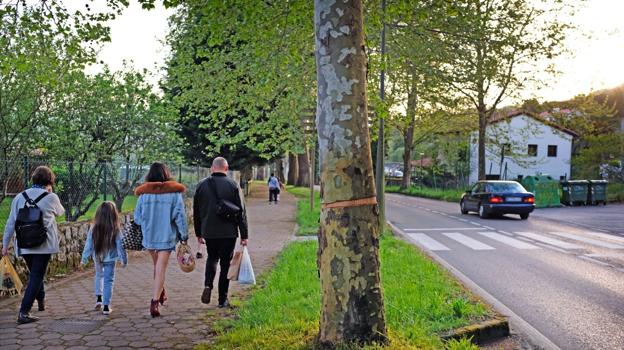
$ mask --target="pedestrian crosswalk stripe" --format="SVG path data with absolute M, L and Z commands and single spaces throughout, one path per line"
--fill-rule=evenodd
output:
M 585 234 L 604 239 L 624 244 L 624 237 L 617 236 L 610 234 L 603 233 L 597 232 L 593 232 L 589 231 L 591 232 L 584 232 Z
M 562 232 L 549 232 L 554 235 L 555 235 L 590 244 L 601 247 L 613 249 L 624 249 L 624 246 L 599 240 L 581 236 L 574 234 Z
M 565 249 L 578 249 L 582 248 L 581 246 L 552 238 L 543 236 L 532 232 L 515 232 L 516 234 L 524 236 L 532 239 L 538 241 L 554 246 Z
M 522 249 L 541 249 L 540 247 L 509 237 L 498 233 L 492 232 L 478 232 L 478 234 L 491 239 L 505 244 L 515 248 Z
M 426 235 L 421 233 L 411 233 L 407 235 L 413 240 L 427 249 L 434 251 L 447 251 L 451 249 L 433 239 Z
M 488 245 L 480 242 L 476 240 L 458 232 L 450 232 L 446 233 L 441 233 L 444 235 L 474 250 L 494 250 L 495 248 Z

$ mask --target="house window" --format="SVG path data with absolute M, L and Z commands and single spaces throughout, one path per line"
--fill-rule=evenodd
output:
M 528 147 L 528 156 L 536 157 L 538 153 L 538 145 L 534 144 L 529 144 Z
M 548 148 L 548 157 L 557 157 L 557 145 L 549 145 Z

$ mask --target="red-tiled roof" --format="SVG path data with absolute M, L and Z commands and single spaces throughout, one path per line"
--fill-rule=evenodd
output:
M 508 120 L 521 115 L 525 115 L 556 129 L 576 137 L 580 136 L 576 132 L 558 125 L 548 120 L 544 117 L 542 115 L 538 116 L 532 113 L 522 110 L 514 109 L 512 110 L 505 110 L 499 111 L 495 113 L 491 116 L 489 120 L 489 124 L 494 124 L 506 120 Z

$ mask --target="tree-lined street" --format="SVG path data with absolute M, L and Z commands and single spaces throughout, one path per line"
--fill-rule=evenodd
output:
M 624 336 L 621 331 L 624 315 L 622 300 L 624 292 L 624 236 L 609 234 L 588 228 L 582 228 L 541 218 L 536 214 L 528 220 L 521 220 L 514 215 L 484 220 L 475 215 L 460 215 L 458 204 L 397 195 L 387 195 L 387 219 L 405 234 L 409 241 L 438 256 L 470 279 L 511 310 L 561 349 L 618 349 L 624 347 Z

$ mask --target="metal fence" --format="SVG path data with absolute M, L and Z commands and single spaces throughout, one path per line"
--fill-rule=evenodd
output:
M 66 221 L 75 221 L 91 211 L 103 200 L 110 200 L 115 202 L 120 209 L 124 209 L 124 201 L 127 205 L 133 205 L 134 189 L 143 182 L 149 169 L 149 164 L 139 164 L 121 161 L 109 162 L 93 162 L 85 163 L 28 158 L 17 160 L 0 160 L 0 218 L 6 217 L 13 196 L 20 193 L 31 185 L 30 176 L 36 167 L 42 165 L 49 166 L 54 172 L 56 176 L 56 183 L 54 189 L 66 210 Z M 170 169 L 174 179 L 187 187 L 186 196 L 192 196 L 199 181 L 210 175 L 210 169 L 204 167 L 181 164 L 177 162 L 165 162 Z

